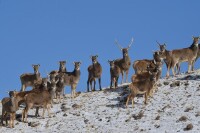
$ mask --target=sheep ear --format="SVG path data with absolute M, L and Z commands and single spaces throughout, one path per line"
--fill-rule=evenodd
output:
M 82 61 L 79 61 L 80 66 L 82 63 Z
M 34 65 L 32 64 L 33 69 L 34 67 Z
M 96 55 L 96 59 L 98 56 L 99 55 Z
M 193 41 L 195 37 L 193 35 L 192 37 Z
M 92 55 L 90 55 L 91 60 L 92 59 Z
M 73 62 L 74 65 L 77 63 Z
M 110 60 L 108 60 L 109 65 L 110 64 Z

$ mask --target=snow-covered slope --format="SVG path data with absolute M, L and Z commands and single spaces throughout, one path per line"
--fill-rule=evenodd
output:
M 144 97 L 138 96 L 135 100 L 135 105 L 133 109 L 130 103 L 128 108 L 125 108 L 125 102 L 128 91 L 127 84 L 122 85 L 117 90 L 104 89 L 104 91 L 99 91 L 87 93 L 82 93 L 73 101 L 71 100 L 70 95 L 66 95 L 63 104 L 55 104 L 51 110 L 53 118 L 48 118 L 47 114 L 45 114 L 45 119 L 34 117 L 35 109 L 33 109 L 29 112 L 28 123 L 24 123 L 20 122 L 20 115 L 17 115 L 17 119 L 15 122 L 15 128 L 11 129 L 6 127 L 0 127 L 0 132 L 20 132 L 57 132 L 61 133 L 68 132 L 150 132 L 154 133 L 163 132 L 169 133 L 178 132 L 184 132 L 184 130 L 189 130 L 189 132 L 200 132 L 200 70 L 198 70 L 194 73 L 189 75 L 183 74 L 179 75 L 179 76 L 167 79 L 164 78 L 159 80 L 158 85 L 158 90 L 154 94 L 152 98 L 149 98 L 148 104 L 144 106 Z M 16 114 L 21 114 L 21 108 Z M 40 114 L 42 113 L 42 109 L 40 109 Z

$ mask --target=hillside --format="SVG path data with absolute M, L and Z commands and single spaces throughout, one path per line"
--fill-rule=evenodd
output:
M 149 98 L 148 104 L 146 106 L 143 104 L 144 98 L 140 97 L 135 98 L 135 106 L 133 109 L 130 103 L 128 108 L 125 108 L 125 98 L 128 92 L 126 83 L 116 90 L 104 89 L 103 91 L 99 91 L 87 93 L 82 93 L 72 102 L 68 93 L 66 96 L 63 104 L 55 104 L 51 110 L 53 118 L 48 118 L 47 114 L 45 114 L 45 119 L 33 117 L 35 110 L 34 108 L 29 112 L 28 123 L 24 123 L 20 122 L 21 116 L 17 114 L 17 121 L 14 129 L 4 127 L 0 127 L 0 131 L 8 133 L 19 132 L 57 132 L 61 133 L 68 132 L 153 132 L 151 133 L 162 132 L 170 133 L 177 132 L 184 132 L 184 130 L 190 130 L 185 127 L 191 123 L 193 128 L 189 132 L 200 132 L 200 70 L 198 70 L 194 73 L 189 75 L 185 74 L 182 74 L 176 77 L 167 79 L 163 78 L 158 83 L 158 90 L 154 93 L 153 98 Z M 16 113 L 21 115 L 21 109 Z M 40 115 L 42 111 L 40 108 Z

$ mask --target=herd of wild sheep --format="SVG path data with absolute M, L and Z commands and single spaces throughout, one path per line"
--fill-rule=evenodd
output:
M 71 96 L 73 100 L 77 96 L 76 91 L 76 87 L 79 82 L 80 76 L 80 68 L 81 62 L 74 62 L 74 69 L 72 72 L 68 72 L 66 68 L 66 61 L 59 61 L 59 70 L 55 70 L 50 72 L 46 77 L 42 78 L 39 71 L 40 64 L 32 65 L 35 73 L 25 73 L 20 76 L 21 84 L 21 92 L 14 91 L 10 91 L 8 97 L 2 99 L 2 115 L 1 120 L 2 126 L 5 119 L 6 121 L 6 127 L 8 123 L 7 120 L 7 116 L 10 115 L 10 127 L 14 129 L 14 123 L 16 112 L 21 104 L 26 105 L 22 112 L 22 121 L 27 123 L 27 118 L 29 109 L 35 107 L 36 111 L 35 115 L 37 118 L 39 108 L 43 107 L 43 118 L 46 109 L 50 118 L 50 109 L 53 105 L 53 99 L 56 99 L 56 103 L 62 102 L 61 99 L 64 95 L 65 86 L 71 86 Z M 161 77 L 163 61 L 164 60 L 167 68 L 167 72 L 166 77 L 169 77 L 169 72 L 171 68 L 172 70 L 173 76 L 180 73 L 180 62 L 188 62 L 188 73 L 194 72 L 194 64 L 200 55 L 200 51 L 199 50 L 200 46 L 198 43 L 200 37 L 193 37 L 193 43 L 187 48 L 179 49 L 168 51 L 166 48 L 166 44 L 161 44 L 157 42 L 160 50 L 153 53 L 153 59 L 151 60 L 146 59 L 142 60 L 136 60 L 133 64 L 133 68 L 135 71 L 131 78 L 132 83 L 129 85 L 130 93 L 127 98 L 126 107 L 128 107 L 129 100 L 132 99 L 132 108 L 134 105 L 134 97 L 138 94 L 144 94 L 145 99 L 144 103 L 147 104 L 148 97 L 152 95 L 156 87 L 156 83 L 159 79 Z M 130 43 L 127 48 L 122 48 L 121 46 L 117 41 L 115 42 L 122 52 L 123 56 L 122 58 L 114 60 L 108 60 L 110 67 L 110 88 L 118 88 L 118 80 L 120 73 L 122 76 L 122 84 L 124 81 L 124 75 L 126 72 L 126 78 L 125 82 L 128 82 L 128 77 L 129 69 L 131 65 L 131 60 L 128 53 L 129 49 L 133 42 L 133 37 Z M 98 61 L 98 55 L 94 55 L 96 56 L 91 56 L 92 64 L 88 68 L 87 91 L 95 91 L 96 79 L 98 79 L 99 85 L 99 89 L 102 90 L 101 83 L 102 66 Z M 32 90 L 28 91 L 24 90 L 28 87 L 32 87 Z

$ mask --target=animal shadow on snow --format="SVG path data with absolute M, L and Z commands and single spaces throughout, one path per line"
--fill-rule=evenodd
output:
M 114 92 L 118 93 L 118 96 L 116 98 L 108 99 L 111 101 L 117 101 L 117 103 L 115 104 L 110 104 L 106 105 L 106 107 L 115 108 L 126 108 L 125 106 L 126 100 L 127 102 L 127 97 L 130 93 L 128 86 L 129 85 L 124 85 L 126 86 L 119 87 L 115 89 L 112 89 L 108 88 L 104 90 L 104 93 L 109 93 Z M 143 95 L 138 95 L 135 97 L 143 97 Z
M 177 80 L 200 80 L 200 75 L 188 75 L 182 78 L 177 78 Z

